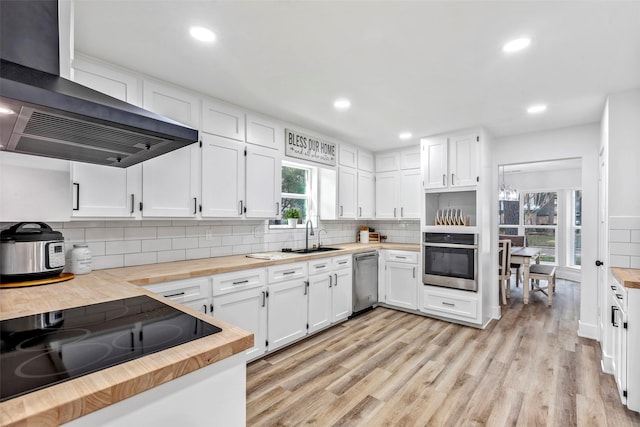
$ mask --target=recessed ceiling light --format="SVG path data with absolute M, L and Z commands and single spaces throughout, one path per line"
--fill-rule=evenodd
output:
M 528 113 L 533 114 L 544 112 L 547 108 L 547 106 L 542 104 L 538 104 L 540 105 L 534 105 L 529 107 L 527 110 Z
M 333 105 L 336 109 L 340 110 L 344 110 L 348 109 L 351 105 L 351 103 L 348 99 L 344 98 L 340 98 L 336 100 L 335 100 Z
M 413 135 L 409 132 L 403 132 L 399 134 L 399 138 L 403 140 L 406 140 L 411 138 L 412 136 Z
M 191 36 L 198 40 L 205 42 L 211 42 L 216 39 L 216 35 L 210 30 L 206 28 L 194 26 L 195 27 L 191 27 L 190 32 Z
M 523 37 L 510 41 L 503 46 L 503 51 L 507 53 L 515 52 L 524 49 L 530 45 L 531 39 L 527 37 Z
M 0 107 L 0 114 L 4 114 L 8 115 L 10 114 L 14 114 L 14 111 L 8 108 L 2 107 Z

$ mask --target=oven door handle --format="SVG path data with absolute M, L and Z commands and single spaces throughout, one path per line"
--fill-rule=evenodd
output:
M 478 249 L 478 245 L 453 244 L 445 243 L 423 243 L 424 246 L 429 247 L 436 247 L 449 248 L 470 249 L 474 249 L 474 250 Z

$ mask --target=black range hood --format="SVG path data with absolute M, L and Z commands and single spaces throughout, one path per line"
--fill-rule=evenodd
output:
M 56 0 L 0 0 L 0 150 L 120 167 L 127 167 L 196 142 L 198 138 L 198 131 L 174 121 L 93 90 L 59 76 L 58 4 Z

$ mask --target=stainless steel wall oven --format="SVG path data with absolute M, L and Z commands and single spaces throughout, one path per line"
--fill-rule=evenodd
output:
M 477 253 L 478 249 L 477 240 L 477 234 L 449 233 L 435 233 L 425 232 L 423 236 L 423 284 L 473 291 L 477 291 L 477 264 L 478 260 Z

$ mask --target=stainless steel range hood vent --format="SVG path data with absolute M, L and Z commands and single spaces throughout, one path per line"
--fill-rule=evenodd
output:
M 0 0 L 0 108 L 11 112 L 5 115 L 0 112 L 0 149 L 23 153 L 119 167 L 127 167 L 198 141 L 198 131 L 181 124 L 65 79 L 59 76 L 58 6 L 56 0 Z

